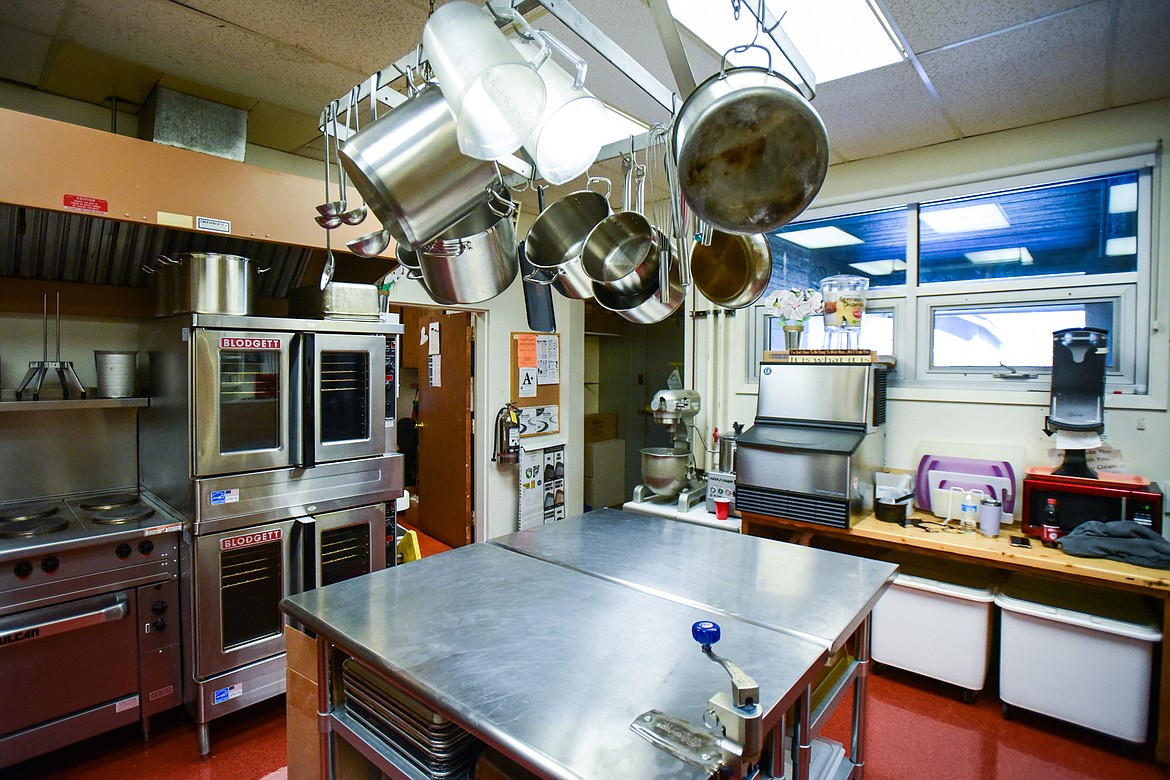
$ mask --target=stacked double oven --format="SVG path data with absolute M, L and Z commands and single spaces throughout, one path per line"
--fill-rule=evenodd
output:
M 288 595 L 374 571 L 386 565 L 386 503 L 403 494 L 402 457 L 387 446 L 387 384 L 384 377 L 388 342 L 403 331 L 398 323 L 230 316 L 193 314 L 156 320 L 143 326 L 143 350 L 148 354 L 150 405 L 139 414 L 139 473 L 143 490 L 185 518 L 180 550 L 184 653 L 184 700 L 197 723 L 201 755 L 210 752 L 209 721 L 285 691 L 284 621 L 277 604 Z

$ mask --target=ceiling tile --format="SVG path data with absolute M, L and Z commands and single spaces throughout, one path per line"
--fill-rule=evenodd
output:
M 956 139 L 957 135 L 951 127 L 910 63 L 904 62 L 822 84 L 812 103 L 825 123 L 829 136 L 832 161 L 837 162 L 870 157 Z
M 1094 3 L 1043 22 L 921 56 L 921 64 L 942 99 L 943 107 L 966 137 L 1104 109 L 1105 103 L 1104 67 L 1107 50 L 1109 7 L 1102 3 Z
M 887 0 L 886 4 L 895 25 L 902 31 L 914 52 L 921 53 L 990 33 L 1083 5 L 1086 0 L 967 0 L 963 2 L 940 3 L 936 0 Z M 1105 5 L 1108 0 L 1098 0 L 1099 4 Z
M 1165 0 L 1120 0 L 1113 42 L 1113 57 L 1108 95 L 1109 106 L 1118 106 L 1170 96 L 1170 46 L 1166 43 L 1170 32 L 1170 3 Z
M 5 0 L 0 6 L 0 23 L 10 25 L 25 30 L 51 35 L 56 33 L 67 4 L 68 0 Z
M 331 99 L 367 74 L 318 60 L 309 52 L 248 31 L 181 5 L 140 0 L 120 0 L 117 14 L 109 14 L 107 0 L 79 0 L 68 22 L 67 35 L 93 49 L 111 54 L 133 50 L 136 60 L 170 74 L 239 95 L 264 96 L 268 102 L 304 113 L 315 113 Z
M 119 58 L 95 51 L 65 40 L 58 47 L 42 86 L 44 91 L 69 97 L 97 105 L 110 105 L 109 99 L 114 97 L 140 107 L 161 76 L 160 72 Z
M 5 54 L 0 60 L 0 79 L 38 87 L 53 41 L 49 36 L 16 28 L 5 24 L 0 24 L 0 50 Z

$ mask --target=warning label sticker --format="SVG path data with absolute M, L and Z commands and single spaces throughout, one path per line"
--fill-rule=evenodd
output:
M 63 197 L 63 204 L 65 208 L 80 211 L 105 214 L 109 212 L 109 205 L 107 200 L 72 194 L 65 194 Z

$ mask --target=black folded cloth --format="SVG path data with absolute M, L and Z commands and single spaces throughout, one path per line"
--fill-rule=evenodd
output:
M 1110 522 L 1088 521 L 1076 527 L 1068 534 L 1058 539 L 1057 543 L 1065 553 L 1076 556 L 1107 558 L 1146 567 L 1170 570 L 1170 541 L 1148 528 L 1132 521 L 1118 521 Z

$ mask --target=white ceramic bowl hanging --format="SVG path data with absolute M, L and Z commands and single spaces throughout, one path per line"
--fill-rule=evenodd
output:
M 423 30 L 423 49 L 456 121 L 458 146 L 464 155 L 483 160 L 495 160 L 516 151 L 536 127 L 544 108 L 546 98 L 545 85 L 536 69 L 548 59 L 548 46 L 542 44 L 543 54 L 531 64 L 521 56 L 484 11 L 466 0 L 454 0 L 436 9 Z M 527 25 L 517 14 L 518 24 Z
M 557 39 L 545 31 L 536 31 L 536 35 L 544 38 L 550 48 L 566 57 L 574 66 L 575 72 L 572 76 L 554 62 L 547 62 L 537 70 L 546 87 L 546 104 L 535 129 L 522 145 L 535 163 L 540 176 L 551 184 L 563 184 L 583 174 L 595 160 L 601 148 L 601 132 L 605 117 L 605 105 L 584 87 L 586 62 Z M 534 61 L 540 54 L 542 48 L 537 40 L 515 39 L 512 43 L 528 62 Z

